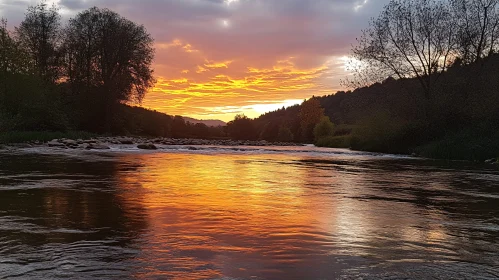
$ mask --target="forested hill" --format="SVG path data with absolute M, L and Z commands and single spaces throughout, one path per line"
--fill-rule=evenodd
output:
M 220 120 L 211 119 L 209 120 L 201 120 L 188 117 L 183 117 L 185 121 L 194 124 L 204 124 L 210 127 L 226 126 L 226 123 Z
M 429 100 L 426 98 L 417 78 L 397 80 L 390 78 L 380 83 L 346 92 L 341 91 L 331 95 L 312 98 L 319 101 L 325 113 L 335 125 L 334 136 L 321 144 L 326 146 L 351 147 L 355 149 L 383 152 L 408 153 L 417 152 L 428 156 L 446 158 L 479 159 L 499 156 L 499 59 L 499 55 L 493 54 L 477 62 L 464 66 L 457 63 L 440 76 Z M 305 140 L 300 130 L 300 112 L 303 105 L 298 105 L 265 114 L 254 121 L 260 136 L 270 141 L 277 137 L 280 127 L 288 127 L 296 140 Z

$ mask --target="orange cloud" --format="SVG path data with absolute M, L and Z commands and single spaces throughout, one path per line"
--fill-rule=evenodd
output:
M 231 60 L 221 62 L 217 62 L 206 60 L 206 62 L 204 65 L 206 68 L 211 69 L 224 68 L 228 68 L 229 66 L 233 61 Z
M 179 48 L 188 53 L 194 53 L 199 51 L 195 49 L 194 49 L 191 44 L 186 43 L 179 39 L 174 39 L 174 40 L 168 43 L 160 43 L 155 45 L 157 50 L 163 50 L 173 48 Z
M 187 51 L 188 59 L 192 59 L 188 69 L 167 71 L 159 73 L 158 82 L 145 99 L 143 106 L 174 115 L 182 115 L 200 118 L 216 118 L 229 121 L 237 114 L 244 113 L 251 117 L 256 117 L 261 114 L 279 108 L 299 103 L 304 99 L 314 95 L 330 94 L 333 90 L 321 81 L 329 73 L 331 66 L 327 63 L 314 67 L 300 67 L 295 64 L 296 57 L 277 60 L 270 67 L 261 67 L 252 62 L 239 59 L 229 59 L 217 61 L 206 58 L 202 51 L 198 50 L 195 54 Z M 176 40 L 166 45 L 166 50 L 176 46 L 176 51 L 186 52 L 185 45 L 194 50 L 191 44 Z

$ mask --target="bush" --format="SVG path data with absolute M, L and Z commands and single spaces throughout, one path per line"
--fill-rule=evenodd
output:
M 322 138 L 332 136 L 334 132 L 334 125 L 327 116 L 323 116 L 320 121 L 321 122 L 317 123 L 313 130 L 315 142 L 319 141 Z
M 463 160 L 484 161 L 484 160 L 498 157 L 499 153 L 499 135 L 490 137 L 476 131 L 471 130 L 467 130 L 459 133 L 449 134 L 442 139 L 416 148 L 414 151 L 420 155 L 425 157 L 452 160 Z
M 57 87 L 43 83 L 40 79 L 33 76 L 32 75 L 9 75 L 4 85 L 3 92 L 3 100 L 0 125 L 0 131 L 31 131 L 35 130 L 40 131 L 46 130 L 51 131 L 64 131 L 68 129 L 68 123 L 67 118 L 61 108 L 60 93 Z
M 277 140 L 281 142 L 289 142 L 293 141 L 294 137 L 291 131 L 288 127 L 282 126 L 279 129 L 277 137 Z
M 363 125 L 356 127 L 352 133 L 351 144 L 352 149 L 375 152 L 394 153 L 408 153 L 415 147 L 424 142 L 428 134 L 425 124 L 420 122 L 408 122 L 389 117 L 389 115 L 385 113 L 376 114 L 371 120 L 366 121 Z

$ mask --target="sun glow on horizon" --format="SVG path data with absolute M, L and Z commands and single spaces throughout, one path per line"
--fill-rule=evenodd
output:
M 360 61 L 352 57 L 348 56 L 343 56 L 339 58 L 338 59 L 342 65 L 342 69 L 346 72 L 352 72 L 352 71 L 360 68 L 363 66 L 363 62 Z

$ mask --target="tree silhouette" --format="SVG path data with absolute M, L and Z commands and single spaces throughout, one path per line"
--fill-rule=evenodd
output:
M 460 59 L 466 63 L 474 62 L 487 56 L 496 51 L 499 40 L 499 0 L 451 0 L 451 4 L 454 14 L 455 26 L 459 30 L 457 40 Z
M 356 74 L 358 79 L 363 80 L 367 79 L 372 82 L 380 82 L 390 76 L 395 76 L 401 79 L 406 78 L 416 77 L 420 83 L 428 100 L 431 96 L 434 82 L 438 80 L 439 75 L 449 67 L 456 55 L 456 39 L 457 29 L 454 23 L 450 6 L 443 1 L 433 0 L 392 0 L 385 7 L 379 17 L 371 22 L 369 27 L 358 40 L 358 45 L 353 48 L 353 57 L 360 66 Z
M 319 99 L 315 97 L 312 97 L 302 103 L 299 114 L 300 118 L 302 140 L 306 142 L 310 142 L 314 139 L 313 130 L 315 126 L 321 119 L 324 115 L 324 110 L 321 106 Z
M 35 73 L 47 82 L 56 82 L 59 78 L 59 71 L 60 67 L 58 49 L 61 32 L 61 18 L 55 6 L 49 7 L 44 1 L 40 4 L 29 7 L 24 19 L 16 29 L 16 33 L 19 43 L 26 51 L 34 67 Z
M 94 90 L 100 92 L 107 132 L 112 121 L 112 117 L 115 105 L 121 102 L 141 102 L 148 89 L 154 85 L 153 71 L 151 67 L 154 55 L 153 40 L 142 25 L 138 25 L 107 9 L 100 9 L 95 7 L 77 14 L 76 18 L 70 20 L 69 25 L 65 31 L 64 43 L 65 61 L 65 71 L 68 81 L 74 91 L 81 91 L 80 87 L 87 92 Z
M 230 121 L 227 125 L 229 134 L 233 139 L 240 140 L 257 140 L 257 133 L 253 123 L 251 119 L 244 115 L 236 115 L 233 121 Z

